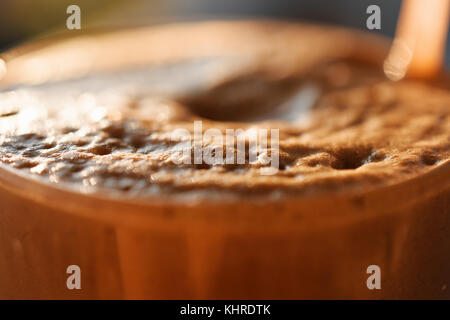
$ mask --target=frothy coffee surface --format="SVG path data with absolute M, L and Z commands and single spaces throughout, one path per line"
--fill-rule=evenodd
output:
M 335 192 L 347 192 L 397 183 L 424 173 L 450 159 L 450 93 L 446 89 L 427 83 L 409 80 L 394 83 L 386 80 L 377 67 L 347 59 L 337 59 L 331 55 L 318 61 L 305 60 L 306 65 L 287 77 L 271 77 L 270 71 L 259 69 L 257 64 L 239 63 L 239 58 L 232 57 L 233 71 L 218 80 L 216 71 L 231 62 L 224 58 L 192 59 L 163 66 L 92 76 L 81 79 L 37 86 L 22 87 L 0 93 L 0 163 L 50 183 L 67 186 L 82 192 L 106 192 L 135 197 L 164 195 L 206 197 L 233 197 L 264 196 L 273 198 Z M 260 129 L 279 129 L 279 171 L 274 175 L 261 175 L 259 168 L 269 165 L 259 157 L 251 163 L 246 153 L 245 164 L 179 164 L 185 143 L 170 139 L 175 129 L 184 128 L 193 133 L 193 122 L 202 120 L 202 129 L 241 129 L 247 133 Z M 204 147 L 215 147 L 215 141 L 203 141 Z M 268 155 L 273 151 L 270 145 L 262 153 Z

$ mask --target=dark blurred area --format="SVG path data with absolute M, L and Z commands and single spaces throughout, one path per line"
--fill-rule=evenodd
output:
M 232 18 L 269 17 L 280 19 L 303 20 L 339 25 L 362 29 L 366 29 L 366 20 L 368 16 L 365 9 L 370 5 L 377 4 L 381 9 L 381 30 L 369 32 L 379 32 L 388 36 L 394 36 L 398 16 L 402 0 L 280 0 L 274 1 L 252 0 L 107 0 L 0 0 L 0 52 L 30 39 L 60 32 L 72 32 L 66 29 L 66 8 L 72 4 L 80 5 L 81 13 L 82 29 L 97 27 L 111 27 L 171 22 L 176 21 Z M 450 64 L 450 50 L 447 50 L 447 65 Z

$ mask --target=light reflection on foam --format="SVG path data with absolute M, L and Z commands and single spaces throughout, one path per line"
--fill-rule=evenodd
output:
M 17 121 L 10 121 L 8 118 L 0 119 L 0 133 L 4 134 L 15 132 L 13 133 L 21 134 L 28 133 L 30 129 L 39 126 L 42 119 L 47 117 L 47 109 L 43 105 L 42 101 L 34 94 L 30 92 L 16 91 L 13 91 L 2 94 L 1 100 L 1 107 L 6 109 L 10 108 L 14 109 L 20 101 L 20 112 L 16 113 Z
M 297 92 L 281 104 L 275 107 L 272 112 L 250 119 L 253 121 L 257 121 L 278 120 L 290 122 L 298 126 L 306 126 L 310 120 L 311 111 L 320 96 L 320 90 L 318 86 L 312 83 L 306 83 L 299 88 Z

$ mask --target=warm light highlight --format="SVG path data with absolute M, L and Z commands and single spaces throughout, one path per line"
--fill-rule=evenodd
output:
M 414 77 L 429 78 L 434 76 L 441 71 L 445 49 L 445 43 L 448 26 L 450 0 L 405 0 L 403 4 L 400 16 L 395 39 L 388 57 L 385 62 L 384 69 L 386 76 L 390 79 L 396 81 L 401 79 L 407 74 Z

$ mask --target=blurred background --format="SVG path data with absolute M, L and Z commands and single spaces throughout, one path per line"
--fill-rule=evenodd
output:
M 67 32 L 75 32 L 66 29 L 66 7 L 72 4 L 80 5 L 82 29 L 105 27 L 116 27 L 134 25 L 166 23 L 176 21 L 260 17 L 268 17 L 295 20 L 306 20 L 331 24 L 335 24 L 362 29 L 366 29 L 366 8 L 370 5 L 375 4 L 381 7 L 381 30 L 372 32 L 379 32 L 388 36 L 393 36 L 402 0 L 47 0 L 0 0 L 0 52 L 30 39 L 56 33 Z M 450 66 L 450 44 L 447 40 L 447 54 L 446 63 Z

